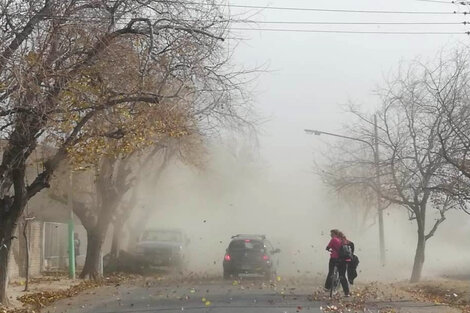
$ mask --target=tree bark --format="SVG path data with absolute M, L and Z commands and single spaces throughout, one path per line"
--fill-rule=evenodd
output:
M 14 223 L 12 217 L 4 219 L 2 222 L 0 219 L 0 303 L 6 305 L 8 304 L 8 300 L 7 296 L 6 291 L 8 284 L 8 264 L 11 248 L 12 241 L 16 227 L 16 223 Z
M 13 183 L 14 193 L 15 194 L 12 198 L 5 196 L 1 199 L 0 204 L 2 211 L 0 211 L 0 302 L 4 304 L 8 304 L 8 300 L 6 292 L 8 285 L 8 264 L 11 248 L 12 241 L 17 226 L 17 222 L 22 214 L 24 210 L 27 201 L 26 197 L 25 180 L 25 157 L 17 162 L 17 167 L 11 171 L 11 179 Z
M 97 281 L 101 278 L 100 265 L 100 259 L 102 246 L 113 217 L 115 214 L 123 195 L 127 192 L 131 185 L 125 181 L 130 171 L 124 164 L 119 167 L 117 175 L 119 179 L 114 178 L 115 170 L 115 166 L 118 165 L 117 159 L 103 159 L 100 168 L 95 184 L 98 197 L 97 207 L 93 210 L 89 208 L 84 204 L 74 203 L 74 211 L 81 221 L 87 232 L 88 243 L 87 244 L 87 252 L 84 266 L 80 278 L 89 278 Z M 117 223 L 114 230 L 116 240 L 121 234 L 122 228 L 119 224 L 119 217 L 117 217 Z M 113 239 L 114 252 L 118 254 L 119 243 Z
M 422 271 L 425 259 L 425 247 L 426 243 L 425 234 L 425 224 L 423 220 L 424 216 L 417 218 L 418 224 L 418 239 L 416 251 L 414 261 L 412 273 L 410 280 L 411 283 L 419 282 L 421 278 Z
M 99 281 L 102 277 L 100 270 L 100 261 L 102 245 L 104 240 L 104 235 L 106 231 L 101 230 L 97 227 L 93 227 L 92 229 L 87 229 L 87 247 L 85 263 L 81 273 L 79 277 L 82 279 L 88 278 L 92 280 Z
M 120 218 L 117 218 L 113 225 L 113 236 L 111 250 L 110 254 L 112 259 L 117 260 L 119 257 L 119 252 L 121 248 L 121 240 L 123 229 L 123 224 Z
M 8 265 L 9 249 L 7 248 L 2 248 L 0 252 L 0 304 L 6 305 L 8 304 L 8 300 L 6 294 L 6 290 L 8 283 Z
M 102 246 L 106 236 L 111 220 L 113 212 L 114 213 L 113 209 L 116 207 L 117 203 L 111 201 L 102 205 L 99 211 L 98 218 L 92 227 L 88 221 L 81 223 L 85 226 L 87 233 L 87 252 L 84 267 L 79 277 L 83 279 L 87 277 L 92 280 L 99 281 L 102 277 L 102 273 L 100 270 Z

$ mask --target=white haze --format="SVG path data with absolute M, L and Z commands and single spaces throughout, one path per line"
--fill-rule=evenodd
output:
M 387 264 L 385 270 L 379 265 L 377 231 L 375 226 L 362 232 L 356 227 L 357 214 L 324 188 L 312 172 L 314 158 L 318 158 L 318 151 L 324 148 L 323 141 L 331 142 L 331 138 L 305 135 L 303 128 L 312 128 L 339 133 L 348 116 L 342 112 L 342 105 L 350 101 L 370 108 L 379 103 L 372 91 L 383 82 L 383 77 L 394 71 L 401 61 L 417 58 L 433 59 L 442 47 L 450 48 L 468 39 L 462 35 L 389 35 L 286 33 L 274 32 L 236 31 L 234 36 L 245 38 L 235 54 L 235 63 L 247 67 L 267 65 L 270 71 L 261 75 L 255 87 L 255 108 L 270 121 L 260 126 L 260 143 L 259 156 L 254 157 L 250 147 L 235 159 L 233 150 L 221 145 L 214 145 L 210 150 L 210 157 L 206 170 L 197 170 L 175 163 L 164 174 L 159 185 L 149 189 L 144 203 L 155 211 L 147 226 L 176 227 L 185 229 L 191 237 L 192 270 L 221 274 L 221 261 L 231 235 L 239 233 L 264 233 L 282 248 L 280 275 L 305 274 L 308 270 L 311 275 L 325 274 L 328 255 L 325 250 L 329 230 L 334 227 L 343 230 L 356 244 L 361 263 L 360 279 L 406 279 L 410 276 L 416 241 L 416 225 L 407 220 L 406 212 L 399 208 L 390 209 L 385 217 Z M 450 212 L 447 219 L 439 228 L 435 236 L 428 240 L 424 276 L 434 276 L 457 271 L 467 263 L 470 256 L 470 217 L 460 212 Z M 460 15 L 391 15 L 327 13 L 323 12 L 274 10 L 253 10 L 251 19 L 271 21 L 404 22 L 461 22 L 465 19 Z M 231 2 L 240 4 L 366 10 L 429 11 L 451 11 L 463 9 L 455 6 L 421 1 L 349 0 L 328 1 L 280 0 L 263 1 L 240 0 Z M 335 26 L 335 30 L 430 31 L 468 31 L 464 25 L 446 26 L 442 25 L 410 26 L 381 26 Z M 428 213 L 428 226 L 436 216 Z
M 240 233 L 265 233 L 277 248 L 281 248 L 279 272 L 280 276 L 309 276 L 324 277 L 329 257 L 325 247 L 329 239 L 329 229 L 336 228 L 343 230 L 356 245 L 357 253 L 361 260 L 359 276 L 361 280 L 401 280 L 409 278 L 416 244 L 416 226 L 407 220 L 406 211 L 400 208 L 388 209 L 385 218 L 387 257 L 387 265 L 384 269 L 379 265 L 378 254 L 377 226 L 364 230 L 358 229 L 361 207 L 352 210 L 338 200 L 334 194 L 324 189 L 307 166 L 303 172 L 292 173 L 292 177 L 279 179 L 270 175 L 270 170 L 262 158 L 254 157 L 247 148 L 236 151 L 223 145 L 212 145 L 207 168 L 200 171 L 175 162 L 165 171 L 158 186 L 150 186 L 143 204 L 153 212 L 149 217 L 147 227 L 180 228 L 190 237 L 190 270 L 202 274 L 221 275 L 223 255 L 232 235 Z M 433 238 L 428 241 L 427 256 L 424 271 L 424 276 L 436 276 L 446 274 L 455 274 L 455 268 L 464 265 L 470 254 L 464 247 L 470 244 L 469 218 L 461 212 L 452 212 Z M 369 220 L 367 224 L 373 224 L 375 220 Z M 434 218 L 430 213 L 429 223 Z

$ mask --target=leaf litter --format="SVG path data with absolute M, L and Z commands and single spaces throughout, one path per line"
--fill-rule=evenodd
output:
M 23 308 L 11 308 L 0 306 L 0 313 L 38 313 L 41 309 L 50 305 L 60 300 L 73 297 L 86 290 L 88 290 L 103 286 L 118 286 L 123 282 L 135 279 L 140 276 L 128 274 L 117 273 L 106 277 L 98 282 L 87 280 L 82 281 L 66 289 L 58 290 L 51 290 L 29 293 L 26 294 L 17 298 L 23 304 Z M 58 281 L 57 277 L 52 279 L 48 279 L 48 281 Z M 43 277 L 40 281 L 44 281 Z

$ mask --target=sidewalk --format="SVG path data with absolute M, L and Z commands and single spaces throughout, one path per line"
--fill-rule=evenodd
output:
M 11 281 L 7 292 L 10 303 L 8 308 L 0 307 L 0 313 L 37 313 L 41 309 L 48 306 L 61 299 L 73 297 L 85 291 L 106 285 L 114 285 L 126 280 L 136 278 L 133 276 L 116 274 L 104 278 L 100 284 L 93 281 L 77 279 L 73 280 L 65 276 L 43 276 L 32 278 L 30 281 L 28 291 L 24 291 L 25 285 L 23 280 Z
M 8 308 L 0 308 L 0 313 L 8 312 L 14 313 L 33 312 L 26 307 L 25 308 L 25 303 L 32 303 L 36 301 L 37 305 L 32 305 L 37 308 L 42 305 L 38 303 L 44 303 L 44 306 L 56 299 L 63 298 L 68 291 L 72 286 L 79 285 L 81 281 L 68 279 L 66 276 L 38 276 L 30 279 L 27 293 L 24 291 L 25 285 L 24 279 L 20 279 L 11 281 L 7 290 L 7 294 L 9 299 L 9 304 Z

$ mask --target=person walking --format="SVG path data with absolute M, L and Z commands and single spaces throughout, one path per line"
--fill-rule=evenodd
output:
M 330 230 L 331 239 L 327 245 L 326 250 L 330 252 L 329 268 L 327 277 L 325 283 L 325 289 L 329 290 L 331 288 L 332 280 L 332 275 L 334 270 L 334 266 L 337 266 L 339 274 L 340 280 L 343 290 L 345 296 L 349 298 L 350 294 L 348 281 L 346 278 L 347 262 L 351 262 L 351 258 L 345 257 L 340 254 L 345 254 L 340 251 L 348 248 L 343 248 L 343 246 L 348 246 L 351 252 L 351 246 L 350 242 L 342 232 L 336 229 Z

